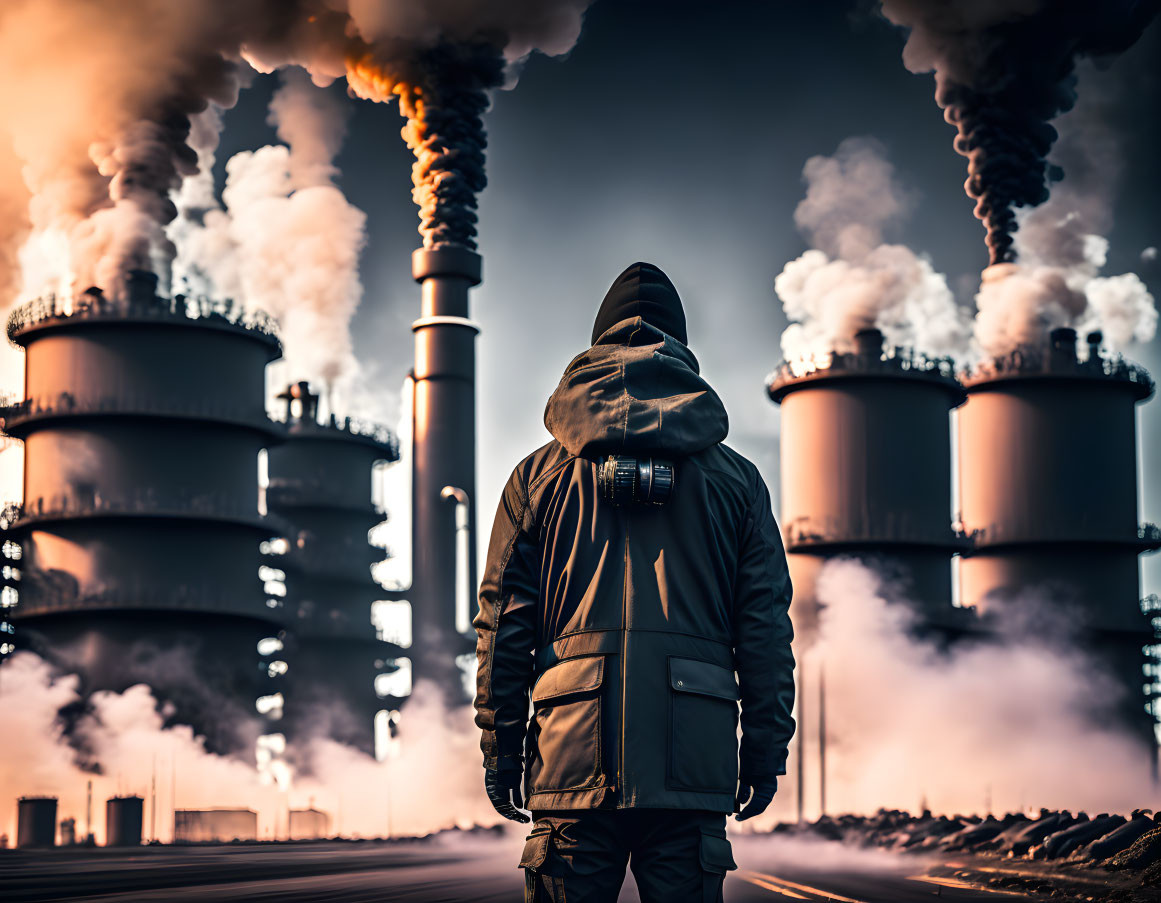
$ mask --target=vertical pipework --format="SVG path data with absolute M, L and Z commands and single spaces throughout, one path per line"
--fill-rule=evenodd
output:
M 413 458 L 413 636 L 412 659 L 414 678 L 435 680 L 451 701 L 464 701 L 463 685 L 454 661 L 456 655 L 468 651 L 468 644 L 456 628 L 456 527 L 454 509 L 441 499 L 444 486 L 457 487 L 467 495 L 469 540 L 467 554 L 468 586 L 476 588 L 475 536 L 476 506 L 475 455 L 475 338 L 480 329 L 469 317 L 468 290 L 481 282 L 482 262 L 479 255 L 458 245 L 416 250 L 413 255 L 413 275 L 422 288 L 421 317 L 412 324 L 415 341 Z

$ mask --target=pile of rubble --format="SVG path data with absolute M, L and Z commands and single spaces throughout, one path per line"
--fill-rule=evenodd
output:
M 805 832 L 831 840 L 898 851 L 1013 860 L 1044 864 L 1035 871 L 1038 876 L 1096 870 L 1109 875 L 1115 885 L 1133 887 L 1135 892 L 1098 897 L 1103 900 L 1155 899 L 1150 893 L 1156 890 L 1161 900 L 1161 815 L 1142 808 L 1128 816 L 1104 813 L 1092 816 L 1083 812 L 1041 810 L 1039 815 L 1010 814 L 1000 817 L 914 815 L 898 810 L 881 810 L 873 816 L 825 816 L 810 825 L 786 829 Z M 1008 876 L 1032 873 L 1006 869 Z

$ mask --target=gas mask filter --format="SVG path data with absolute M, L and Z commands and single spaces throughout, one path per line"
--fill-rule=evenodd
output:
M 672 462 L 649 458 L 639 458 L 623 455 L 610 455 L 598 464 L 598 487 L 601 497 L 614 506 L 646 505 L 661 506 L 668 501 L 674 487 L 674 468 Z

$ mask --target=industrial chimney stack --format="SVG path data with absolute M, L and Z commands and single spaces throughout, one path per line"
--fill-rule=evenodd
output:
M 470 607 L 476 584 L 475 373 L 475 339 L 480 327 L 469 318 L 468 290 L 480 283 L 483 274 L 481 256 L 459 245 L 417 249 L 413 255 L 413 276 L 422 286 L 421 317 L 411 325 L 415 338 L 413 426 L 413 672 L 416 679 L 435 680 L 452 702 L 467 701 L 457 657 L 469 653 L 475 645 L 456 626 L 463 623 L 462 607 Z M 457 543 L 457 505 L 461 523 L 466 518 L 468 543 Z

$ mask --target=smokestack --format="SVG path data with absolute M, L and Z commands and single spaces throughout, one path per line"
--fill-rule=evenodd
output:
M 882 353 L 884 338 L 882 331 L 876 328 L 865 328 L 855 333 L 855 341 L 858 358 L 870 361 L 878 359 Z
M 1086 342 L 1088 346 L 1088 360 L 1093 363 L 1099 362 L 1101 349 L 1103 342 L 1103 333 L 1098 329 L 1087 334 L 1086 338 Z
M 1076 351 L 1077 333 L 1075 329 L 1068 327 L 1059 327 L 1050 332 L 1050 356 L 1052 369 L 1066 368 L 1076 363 Z
M 469 586 L 476 588 L 475 373 L 474 343 L 480 327 L 469 318 L 468 290 L 482 282 L 482 257 L 463 246 L 445 245 L 416 250 L 413 255 L 413 275 L 422 288 L 421 317 L 411 325 L 415 336 L 413 458 L 413 666 L 415 679 L 435 679 L 452 701 L 467 701 L 454 657 L 470 652 L 475 645 L 456 630 L 456 594 L 457 572 L 455 509 L 442 499 L 443 487 L 454 486 L 467 493 L 469 541 L 466 562 Z

